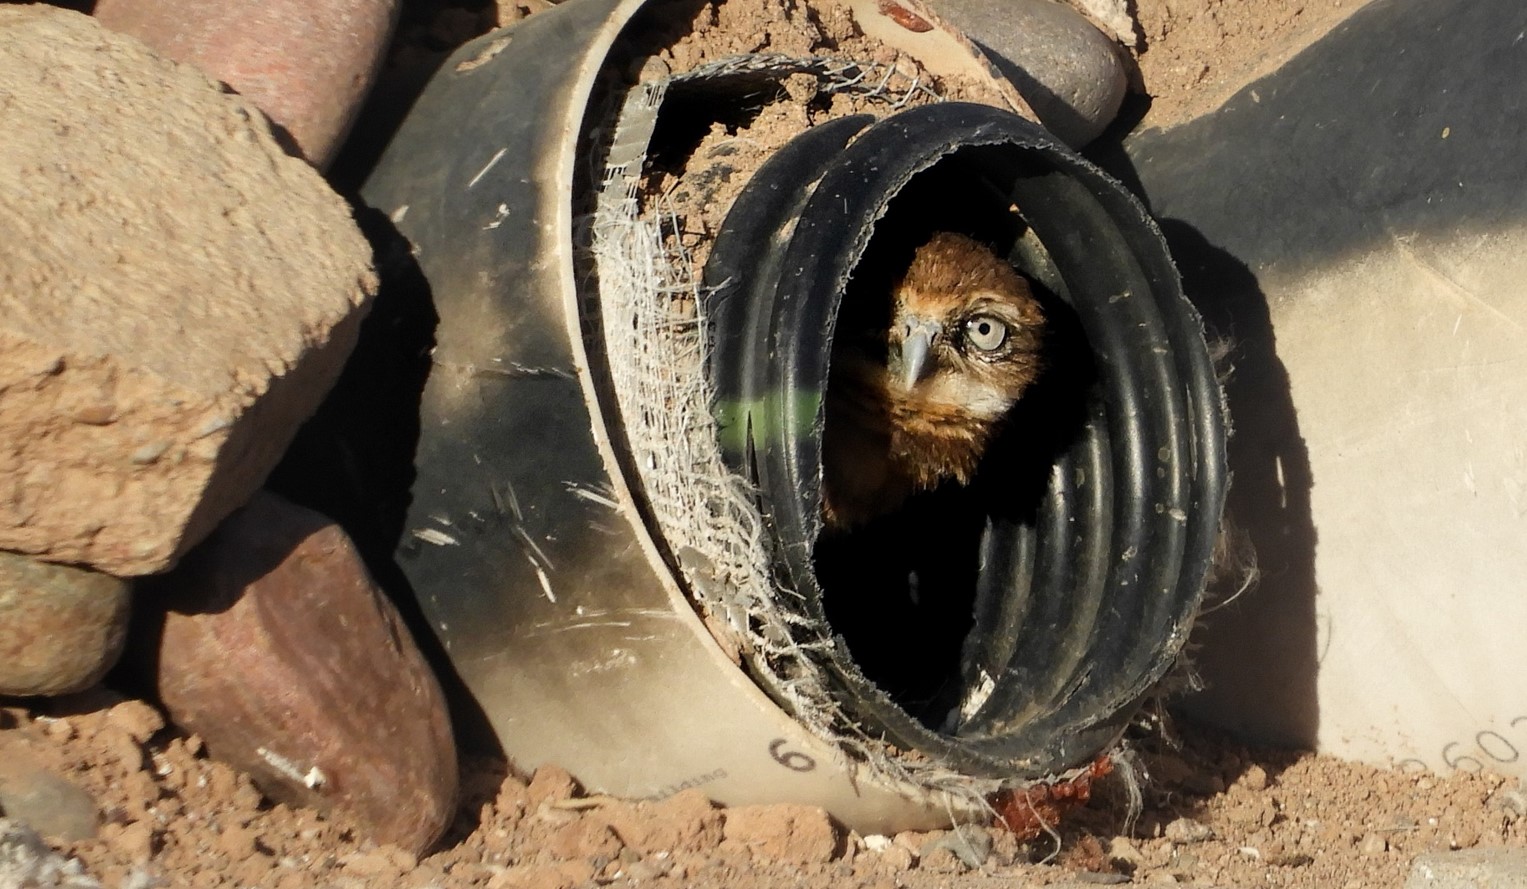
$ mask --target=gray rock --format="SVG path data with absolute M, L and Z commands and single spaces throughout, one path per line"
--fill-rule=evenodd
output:
M 1413 862 L 1410 874 L 1405 884 L 1405 889 L 1527 889 L 1527 849 L 1513 848 L 1485 848 L 1419 855 Z
M 11 760 L 0 767 L 0 814 L 45 836 L 70 843 L 95 837 L 99 822 L 98 808 L 90 794 L 69 780 L 37 767 L 25 759 L 7 758 Z
M 117 660 L 125 640 L 131 600 L 130 585 L 121 579 L 80 568 L 45 563 L 12 553 L 0 552 L 0 694 L 23 696 L 54 695 L 82 690 L 98 681 Z
M 965 825 L 941 833 L 923 845 L 918 858 L 929 858 L 935 851 L 946 849 L 968 868 L 977 869 L 981 867 L 989 856 L 992 848 L 992 838 L 989 831 L 979 826 Z
M 38 834 L 28 826 L 7 818 L 0 818 L 0 887 L 61 887 L 65 889 L 101 889 L 101 884 L 86 874 L 80 862 L 52 851 Z
M 933 11 L 978 44 L 1031 105 L 1045 127 L 1073 148 L 1083 146 L 1103 131 L 1117 114 L 1127 89 L 1128 74 L 1117 44 L 1074 9 L 1055 0 L 932 0 Z

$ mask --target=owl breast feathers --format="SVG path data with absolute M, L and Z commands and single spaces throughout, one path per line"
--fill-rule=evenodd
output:
M 823 447 L 823 517 L 829 529 L 851 527 L 898 508 L 908 496 L 950 480 L 967 485 L 1003 418 L 1039 375 L 1044 316 L 1027 280 L 985 245 L 967 236 L 941 231 L 917 248 L 906 271 L 891 288 L 889 322 L 873 330 L 841 330 L 835 337 L 828 391 Z

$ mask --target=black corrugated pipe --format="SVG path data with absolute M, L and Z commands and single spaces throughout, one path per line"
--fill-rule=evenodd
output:
M 707 304 L 712 336 L 710 366 L 728 461 L 753 480 L 772 534 L 777 580 L 799 593 L 802 614 L 831 637 L 823 655 L 845 709 L 899 746 L 926 752 L 971 775 L 1043 777 L 1081 765 L 1107 748 L 1180 653 L 1200 601 L 1227 485 L 1220 393 L 1197 314 L 1188 302 L 1157 227 L 1132 195 L 1032 122 L 988 106 L 951 102 L 903 111 L 876 122 L 866 116 L 842 119 L 804 132 L 760 169 L 731 209 L 706 266 Z M 1019 404 L 970 487 L 918 497 L 897 515 L 846 535 L 821 533 L 823 407 L 836 321 L 855 301 L 890 285 L 886 270 L 917 241 L 938 229 L 963 232 L 987 243 L 1041 287 L 1051 325 L 1046 375 Z

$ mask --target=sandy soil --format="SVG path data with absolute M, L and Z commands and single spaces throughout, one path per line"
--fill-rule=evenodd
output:
M 99 694 L 0 708 L 0 782 L 21 783 L 46 773 L 64 778 L 88 792 L 102 814 L 97 837 L 71 841 L 52 836 L 52 848 L 77 859 L 104 886 L 419 887 L 570 887 L 642 885 L 752 888 L 786 885 L 843 889 L 1181 882 L 1200 886 L 1398 887 L 1415 855 L 1426 851 L 1527 844 L 1527 798 L 1516 784 L 1495 776 L 1404 774 L 1303 753 L 1251 748 L 1195 727 L 1155 721 L 1143 726 L 1087 805 L 1072 814 L 1058 833 L 1024 840 L 1004 830 L 972 826 L 955 832 L 863 837 L 843 830 L 819 811 L 794 807 L 719 809 L 690 791 L 656 804 L 585 795 L 566 773 L 551 768 L 523 777 L 499 759 L 466 757 L 461 765 L 465 784 L 455 824 L 437 850 L 423 857 L 373 843 L 341 820 L 268 802 L 245 776 L 206 758 L 200 740 L 175 731 L 148 703 Z M 1208 110 L 1248 79 L 1275 67 L 1350 13 L 1354 0 L 1140 0 L 1141 74 L 1153 101 L 1140 125 L 1161 127 Z
M 1150 98 L 1149 110 L 1138 126 L 1164 128 L 1215 109 L 1242 86 L 1274 70 L 1365 4 L 1368 0 L 1139 0 L 1135 5 L 1140 33 L 1137 58 L 1144 90 Z

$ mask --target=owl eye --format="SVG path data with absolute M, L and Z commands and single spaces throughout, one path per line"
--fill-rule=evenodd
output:
M 978 315 L 965 322 L 965 339 L 972 346 L 981 351 L 989 352 L 997 350 L 1005 343 L 1008 333 L 1007 325 L 1002 321 L 990 315 Z

